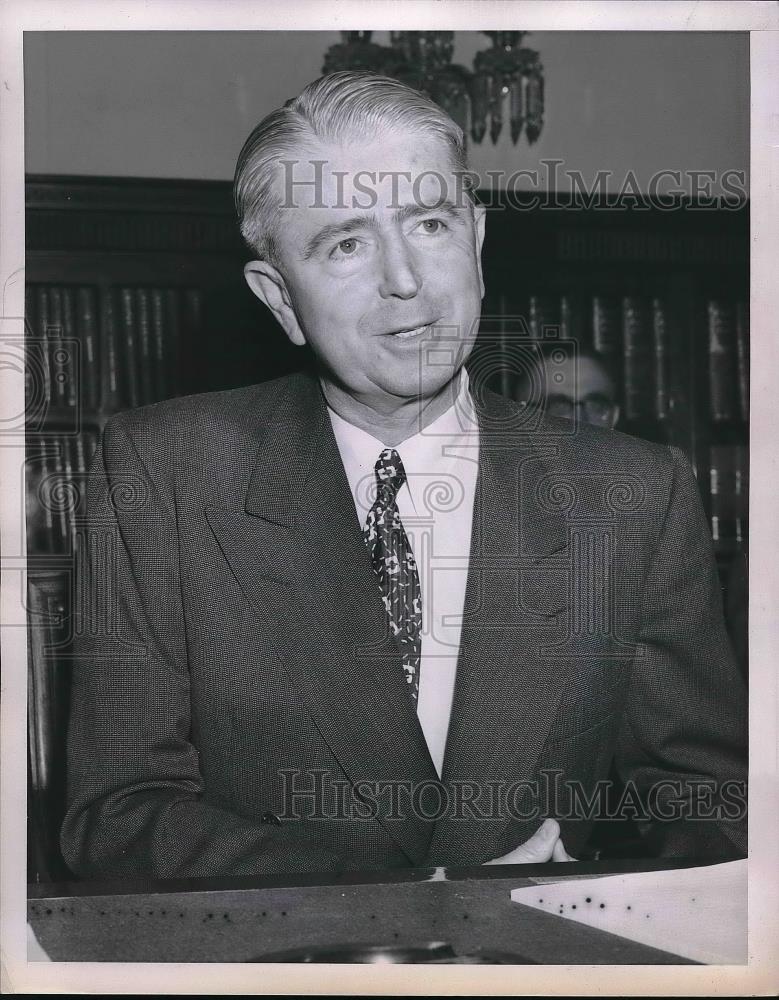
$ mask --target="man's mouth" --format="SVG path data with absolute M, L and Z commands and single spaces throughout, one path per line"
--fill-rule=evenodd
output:
M 435 321 L 423 325 L 412 327 L 405 327 L 394 331 L 390 331 L 389 336 L 404 340 L 412 339 L 420 336 L 431 330 Z

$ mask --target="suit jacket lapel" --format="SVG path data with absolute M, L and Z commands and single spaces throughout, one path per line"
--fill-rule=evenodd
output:
M 291 679 L 305 702 L 321 734 L 351 781 L 432 783 L 437 777 L 412 703 L 406 690 L 398 647 L 391 635 L 332 428 L 317 382 L 312 377 L 300 376 L 293 381 L 259 450 L 243 510 L 209 510 L 210 523 L 245 594 L 264 614 L 275 607 L 279 654 Z M 433 823 L 411 815 L 398 820 L 388 816 L 390 796 L 380 797 L 378 818 L 415 864 L 425 856 Z
M 442 778 L 455 801 L 455 783 L 520 782 L 531 776 L 567 679 L 567 663 L 547 660 L 542 647 L 566 618 L 562 613 L 568 605 L 567 534 L 565 519 L 557 508 L 544 502 L 543 481 L 548 471 L 547 460 L 557 451 L 554 443 L 541 441 L 535 432 L 518 430 L 516 407 L 490 393 L 479 406 L 480 456 L 462 634 L 455 692 Z M 495 816 L 486 819 L 450 818 L 438 822 L 429 856 L 434 863 L 476 864 L 491 857 L 507 818 Z M 492 812 L 483 798 L 482 811 Z

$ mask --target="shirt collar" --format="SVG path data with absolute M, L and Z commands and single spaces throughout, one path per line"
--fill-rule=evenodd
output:
M 407 475 L 407 485 L 413 502 L 415 477 L 448 470 L 458 461 L 463 449 L 478 447 L 478 420 L 470 392 L 468 374 L 463 366 L 461 370 L 458 392 L 453 404 L 430 424 L 396 446 Z M 375 463 L 380 453 L 387 445 L 366 431 L 348 422 L 328 406 L 329 415 L 351 491 L 358 509 L 365 508 L 367 498 L 373 485 Z

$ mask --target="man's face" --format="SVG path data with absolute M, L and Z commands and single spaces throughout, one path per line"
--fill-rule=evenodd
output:
M 260 261 L 247 265 L 247 280 L 254 291 L 269 305 L 293 342 L 310 344 L 324 379 L 378 412 L 388 412 L 406 400 L 432 397 L 453 379 L 470 352 L 477 331 L 483 293 L 480 256 L 484 230 L 484 210 L 474 210 L 462 193 L 460 180 L 454 174 L 448 148 L 443 139 L 405 132 L 345 145 L 311 143 L 279 171 L 278 188 L 281 204 L 276 232 L 278 267 Z M 326 161 L 316 168 L 311 161 Z
M 598 362 L 586 356 L 574 359 L 569 358 L 560 363 L 546 365 L 546 401 L 547 413 L 572 419 L 578 409 L 579 418 L 589 423 L 605 427 L 613 427 L 618 417 L 619 411 L 615 401 L 614 387 L 608 374 Z

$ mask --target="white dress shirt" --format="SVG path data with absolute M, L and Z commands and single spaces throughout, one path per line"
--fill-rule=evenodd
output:
M 458 395 L 454 404 L 427 427 L 395 446 L 402 460 L 408 479 L 397 495 L 398 510 L 415 556 L 419 574 L 422 602 L 421 659 L 417 713 L 436 771 L 441 774 L 454 690 L 469 560 L 473 510 L 477 477 L 479 444 L 478 424 L 470 393 L 467 373 L 462 368 Z M 361 525 L 364 525 L 375 495 L 375 463 L 386 444 L 329 409 L 330 418 Z

